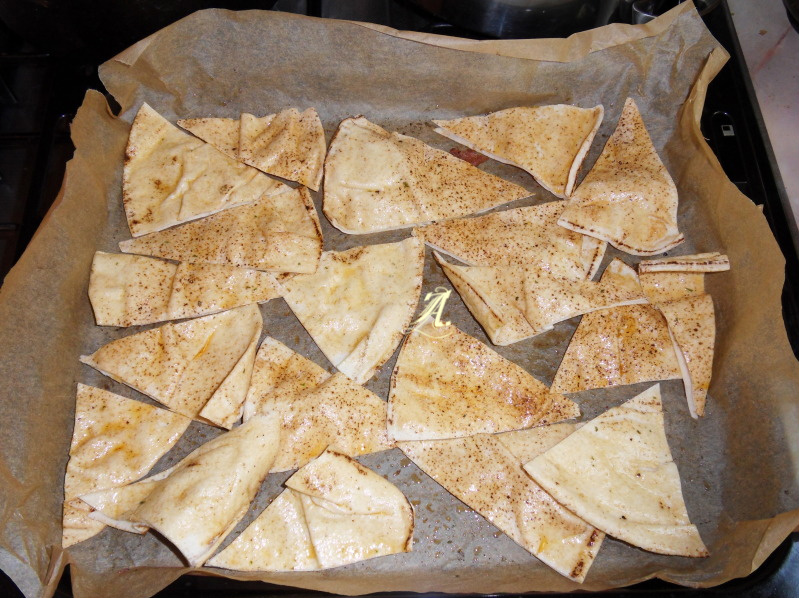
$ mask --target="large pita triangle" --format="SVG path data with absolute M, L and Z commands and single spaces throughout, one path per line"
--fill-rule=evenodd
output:
M 583 581 L 604 539 L 604 534 L 567 510 L 524 473 L 517 458 L 495 436 L 480 434 L 463 438 L 399 443 L 399 447 L 412 461 L 457 498 L 482 515 L 518 544 L 562 575 L 578 582 Z
M 530 195 L 529 191 L 483 171 L 444 151 L 436 149 L 415 138 L 389 132 L 361 117 L 343 120 L 331 143 L 325 163 L 325 189 L 323 210 L 335 227 L 349 234 L 361 234 L 408 227 L 480 212 Z
M 417 238 L 409 238 L 401 242 L 359 247 L 340 252 L 324 252 L 316 274 L 296 276 L 284 284 L 284 298 L 294 313 L 324 354 L 337 369 L 360 384 L 365 383 L 392 354 L 410 323 L 421 292 L 424 258 L 424 244 Z
M 126 485 L 144 476 L 162 456 L 177 442 L 192 421 L 187 417 L 93 387 L 78 384 L 76 403 L 75 422 L 64 484 L 65 503 L 64 512 L 64 547 L 89 538 L 99 532 L 104 526 L 88 519 L 89 509 L 77 499 L 81 494 Z
M 387 404 L 375 394 L 354 382 L 341 373 L 336 373 L 316 387 L 295 395 L 274 395 L 261 404 L 259 414 L 271 415 L 276 413 L 281 420 L 280 446 L 271 471 L 278 472 L 301 467 L 330 447 L 352 456 L 387 450 L 395 446 L 386 431 Z
M 325 569 L 349 564 L 371 558 L 411 551 L 414 522 L 413 509 L 401 491 L 381 476 L 339 452 L 328 450 L 286 480 L 286 489 L 228 546 L 206 564 L 210 566 L 245 571 L 280 571 Z
M 499 161 L 519 167 L 531 174 L 539 184 L 557 196 L 563 198 L 569 196 L 574 186 L 576 175 L 602 120 L 604 112 L 602 105 L 587 109 L 562 104 L 533 107 L 516 107 L 484 115 L 450 120 L 435 120 L 436 132 Z
M 564 208 L 563 202 L 551 202 L 543 204 L 513 209 L 476 217 L 445 221 L 414 229 L 414 235 L 419 237 L 436 250 L 451 256 L 471 266 L 521 266 L 546 270 L 554 274 L 579 280 L 592 278 L 600 264 L 605 251 L 606 243 L 561 227 L 556 223 Z
M 316 270 L 322 246 L 321 228 L 308 191 L 304 188 L 294 189 L 286 188 L 285 192 L 276 195 L 266 196 L 251 204 L 228 209 L 216 214 L 163 231 L 120 242 L 119 246 L 122 252 L 147 255 L 193 263 L 226 264 L 248 268 L 278 272 L 312 273 Z
M 520 367 L 504 358 L 476 339 L 462 332 L 452 325 L 438 329 L 429 324 L 415 330 L 406 337 L 393 372 L 388 407 L 388 432 L 396 440 L 429 440 L 461 437 L 481 433 L 494 433 L 536 426 L 555 404 L 560 405 L 568 400 L 553 393 L 543 384 Z M 580 415 L 577 406 L 571 402 L 571 409 L 559 415 L 566 419 Z
M 280 295 L 280 287 L 273 274 L 229 265 L 180 263 L 176 264 L 153 258 L 126 254 L 112 254 L 97 251 L 94 256 L 89 284 L 89 295 L 97 325 L 125 327 L 200 316 L 250 304 L 264 302 Z
M 224 155 L 211 146 L 181 131 L 145 103 L 139 110 L 132 126 L 126 151 L 123 172 L 123 202 L 131 234 L 136 237 L 208 215 L 230 207 L 252 203 L 262 197 L 281 193 L 287 190 L 286 186 L 241 163 Z
M 659 385 L 655 385 L 629 401 L 600 415 L 547 451 L 525 465 L 525 471 L 560 503 L 586 521 L 610 535 L 646 550 L 666 554 L 699 557 L 708 554 L 696 528 L 690 521 L 682 495 L 678 470 L 672 458 L 665 432 Z
M 569 229 L 607 241 L 620 250 L 637 255 L 653 255 L 664 252 L 681 243 L 684 239 L 677 226 L 678 196 L 676 186 L 659 157 L 653 145 L 633 98 L 627 98 L 617 127 L 591 170 L 571 196 L 559 223 Z
M 175 412 L 194 418 L 198 417 L 207 404 L 223 401 L 231 405 L 227 414 L 217 414 L 211 422 L 227 428 L 240 417 L 248 386 L 252 362 L 262 326 L 260 311 L 255 304 L 209 316 L 163 326 L 124 337 L 106 344 L 91 355 L 81 357 L 82 362 L 160 402 Z M 246 355 L 250 356 L 249 366 L 241 359 Z

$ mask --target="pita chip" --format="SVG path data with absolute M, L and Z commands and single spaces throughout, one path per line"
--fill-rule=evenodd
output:
M 599 282 L 587 281 L 575 281 L 551 275 L 544 271 L 530 269 L 525 272 L 524 283 L 525 316 L 536 334 L 549 330 L 557 323 L 589 312 L 614 306 L 647 303 L 634 269 L 615 258 L 607 267 Z
M 607 241 L 622 251 L 637 255 L 653 255 L 665 252 L 685 240 L 677 225 L 678 196 L 676 186 L 655 150 L 634 100 L 628 97 L 617 126 L 591 170 L 570 197 L 568 204 L 559 221 L 561 225 L 572 230 Z
M 227 156 L 235 160 L 239 160 L 239 138 L 240 120 L 229 118 L 196 118 L 194 119 L 182 119 L 177 121 L 178 125 L 214 147 Z
M 560 503 L 592 525 L 612 536 L 646 550 L 663 554 L 700 557 L 709 555 L 697 529 L 690 521 L 682 494 L 678 470 L 672 458 L 666 437 L 659 385 L 655 385 L 622 405 L 609 409 L 524 466 L 529 475 Z
M 541 425 L 531 428 L 500 433 L 494 436 L 522 463 L 526 463 L 555 445 L 584 424 L 581 423 L 564 422 L 548 425 Z
M 399 448 L 418 466 L 457 498 L 479 513 L 522 547 L 562 575 L 577 582 L 583 582 L 604 538 L 604 534 L 572 513 L 557 502 L 525 473 L 519 461 L 495 435 L 478 434 L 470 437 L 445 440 L 406 442 L 399 443 Z
M 210 422 L 226 428 L 240 417 L 249 383 L 255 351 L 262 327 L 261 313 L 256 305 L 249 305 L 209 316 L 165 325 L 121 338 L 106 344 L 91 355 L 81 357 L 82 362 L 158 401 L 173 411 L 196 419 L 208 404 L 216 406 L 220 400 L 230 404 L 230 412 L 223 416 L 216 414 Z
M 281 443 L 271 471 L 278 472 L 301 467 L 322 453 L 326 448 L 331 447 L 352 456 L 392 449 L 395 444 L 386 432 L 387 403 L 370 391 L 337 372 L 318 386 L 295 395 L 288 394 L 273 395 L 261 404 L 258 414 L 277 415 L 281 423 Z
M 325 189 L 323 210 L 333 225 L 345 233 L 362 234 L 408 227 L 480 212 L 531 195 L 528 191 L 481 170 L 445 151 L 436 149 L 415 138 L 389 132 L 361 117 L 343 120 L 331 143 L 325 162 Z
M 440 329 L 428 324 L 407 335 L 394 369 L 388 403 L 388 433 L 396 441 L 445 439 L 467 436 L 479 433 L 495 433 L 535 426 L 551 409 L 555 401 L 568 404 L 566 399 L 550 392 L 549 388 L 515 364 L 507 360 L 476 339 L 460 331 L 453 325 Z M 572 403 L 571 413 L 562 413 L 566 418 L 580 415 L 577 406 Z
M 476 217 L 445 221 L 414 229 L 413 234 L 419 237 L 434 249 L 459 260 L 470 266 L 521 266 L 545 270 L 561 276 L 577 279 L 592 279 L 604 256 L 606 242 L 560 227 L 557 222 L 564 208 L 564 202 L 550 202 L 543 204 L 506 210 Z
M 93 260 L 88 292 L 97 325 L 124 327 L 206 315 L 245 305 L 264 302 L 280 295 L 280 287 L 273 274 L 229 265 L 180 263 L 176 264 L 153 258 L 128 254 L 112 254 L 97 251 Z
M 181 415 L 93 387 L 78 384 L 76 400 L 75 423 L 65 478 L 64 532 L 63 543 L 64 548 L 99 533 L 105 525 L 88 519 L 90 508 L 77 498 L 82 494 L 126 485 L 144 476 L 153 466 L 182 436 L 191 420 Z
M 287 187 L 256 170 L 226 156 L 210 145 L 181 131 L 161 116 L 147 104 L 143 104 L 134 120 L 126 149 L 123 173 L 123 203 L 131 233 L 135 237 L 161 230 L 189 220 L 197 219 L 234 206 L 249 204 L 263 197 L 285 192 Z
M 411 320 L 421 293 L 424 259 L 424 244 L 417 238 L 409 238 L 400 242 L 357 247 L 341 252 L 328 251 L 322 255 L 317 273 L 308 275 L 298 275 L 285 283 L 283 296 L 291 309 L 325 355 L 336 368 L 359 384 L 366 383 L 395 350 Z
M 704 415 L 708 389 L 711 381 L 715 338 L 715 317 L 712 297 L 706 293 L 658 304 L 658 308 L 666 319 L 685 387 L 685 391 L 690 413 L 695 418 Z
M 691 296 L 701 295 L 705 293 L 704 273 L 698 272 L 639 272 L 639 279 L 643 290 L 649 302 L 654 305 Z
M 726 271 L 730 269 L 730 262 L 728 256 L 715 252 L 706 253 L 645 260 L 641 261 L 638 266 L 639 273 L 666 272 L 715 272 Z
M 194 263 L 223 264 L 276 272 L 315 273 L 322 247 L 321 229 L 309 192 L 304 188 L 292 189 L 284 186 L 284 191 L 275 195 L 265 196 L 250 204 L 231 208 L 204 218 L 162 231 L 152 233 L 139 238 L 122 241 L 119 245 L 120 251 Z
M 286 481 L 286 488 L 236 540 L 206 563 L 210 566 L 245 571 L 279 571 L 329 569 L 372 558 L 411 551 L 414 522 L 413 508 L 399 489 L 379 475 L 338 451 L 328 450 L 299 470 Z
M 316 110 L 311 108 L 301 112 L 294 108 L 260 118 L 244 112 L 240 120 L 238 156 L 241 161 L 262 171 L 279 177 L 297 182 L 314 190 L 318 190 L 322 179 L 326 145 L 324 130 Z
M 288 403 L 302 393 L 318 387 L 332 376 L 325 369 L 271 337 L 266 337 L 261 344 L 256 355 L 248 393 L 244 404 L 243 419 L 245 421 L 262 411 L 270 403 L 275 403 L 285 399 Z
M 436 132 L 494 159 L 523 169 L 533 176 L 540 185 L 560 198 L 568 197 L 573 189 L 577 173 L 603 118 L 604 111 L 601 105 L 588 109 L 562 104 L 532 107 L 516 107 L 484 115 L 448 120 L 435 120 Z

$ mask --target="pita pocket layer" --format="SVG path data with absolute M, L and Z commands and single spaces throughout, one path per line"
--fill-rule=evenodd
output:
M 328 251 L 323 254 L 316 274 L 296 276 L 285 283 L 283 297 L 296 316 L 325 355 L 336 368 L 360 384 L 365 383 L 395 350 L 411 320 L 421 293 L 424 259 L 424 244 L 417 238 L 409 238 L 400 242 L 357 247 L 341 252 Z
M 285 482 L 286 488 L 236 540 L 208 562 L 208 566 L 247 571 L 279 571 L 324 569 L 341 566 L 376 557 L 411 551 L 414 520 L 413 508 L 399 489 L 379 475 L 345 455 L 333 450 L 327 450 L 316 459 L 300 469 Z
M 536 334 L 549 330 L 557 323 L 589 312 L 614 306 L 647 303 L 635 271 L 619 259 L 614 259 L 607 267 L 599 282 L 587 281 L 575 281 L 552 275 L 545 271 L 529 269 L 524 272 L 524 288 L 525 316 Z
M 695 418 L 704 415 L 707 396 L 712 374 L 715 337 L 715 315 L 712 297 L 707 294 L 701 294 L 659 304 L 658 307 L 666 319 L 683 379 L 690 413 Z
M 147 104 L 143 104 L 134 120 L 126 149 L 122 188 L 123 203 L 131 234 L 135 237 L 160 230 L 232 207 L 251 203 L 263 197 L 281 193 L 288 189 L 285 185 L 266 176 L 254 168 L 242 164 L 221 153 L 212 146 L 181 131 L 161 116 Z
M 147 395 L 176 412 L 192 418 L 201 417 L 223 427 L 230 427 L 240 416 L 249 383 L 255 352 L 262 327 L 261 312 L 255 304 L 209 316 L 165 325 L 118 339 L 103 346 L 91 355 L 81 357 L 82 362 L 117 380 Z M 220 403 L 230 405 L 226 413 L 202 413 L 205 408 L 215 412 Z
M 261 404 L 259 414 L 276 415 L 281 423 L 281 442 L 271 470 L 277 472 L 301 467 L 330 447 L 354 456 L 386 450 L 394 447 L 394 442 L 389 437 L 386 430 L 387 404 L 375 394 L 340 373 L 336 373 L 316 387 L 295 395 L 274 395 Z
M 653 255 L 665 252 L 685 240 L 677 225 L 678 194 L 674 182 L 657 154 L 634 100 L 628 97 L 617 126 L 591 170 L 570 197 L 568 204 L 559 221 L 561 225 L 572 230 L 607 241 L 622 251 L 637 255 Z
M 302 393 L 319 386 L 331 376 L 325 369 L 271 337 L 267 337 L 262 341 L 255 358 L 250 384 L 244 406 L 243 415 L 244 421 L 259 413 L 271 403 L 285 399 L 289 402 Z
M 322 236 L 317 215 L 308 191 L 304 188 L 292 189 L 284 186 L 284 192 L 262 198 L 249 205 L 231 208 L 216 214 L 163 231 L 120 242 L 120 250 L 126 253 L 140 254 L 193 263 L 223 264 L 276 272 L 315 273 L 322 247 Z
M 229 265 L 180 263 L 176 264 L 153 258 L 128 254 L 112 254 L 97 251 L 93 260 L 88 292 L 97 325 L 124 327 L 206 315 L 245 305 L 264 302 L 280 295 L 280 288 L 273 274 Z
M 192 567 L 200 566 L 216 549 L 246 513 L 273 461 L 280 437 L 278 419 L 262 416 L 253 418 L 234 430 L 221 435 L 199 447 L 147 488 L 149 492 L 134 509 L 122 517 L 137 526 L 155 529 L 177 547 Z
M 564 508 L 528 476 L 524 472 L 519 461 L 496 436 L 480 434 L 464 438 L 430 441 L 403 442 L 398 445 L 412 461 L 458 499 L 479 513 L 521 546 L 559 573 L 577 582 L 583 581 L 604 539 L 604 534 Z
M 534 177 L 539 184 L 560 198 L 569 196 L 574 186 L 577 173 L 603 118 L 604 111 L 601 105 L 588 109 L 562 104 L 534 107 L 516 107 L 484 115 L 448 120 L 435 120 L 436 132 L 498 161 L 522 168 Z
M 325 188 L 323 210 L 332 224 L 344 233 L 361 234 L 403 228 L 480 212 L 531 195 L 527 190 L 481 170 L 445 151 L 436 149 L 415 138 L 389 132 L 360 116 L 342 121 L 331 143 L 325 162 Z
M 65 503 L 64 516 L 64 547 L 88 538 L 101 530 L 103 526 L 87 520 L 89 510 L 75 498 L 83 494 L 129 484 L 145 475 L 161 457 L 177 442 L 191 422 L 189 418 L 139 401 L 131 400 L 101 389 L 78 384 L 76 400 L 75 422 L 64 484 Z
M 655 385 L 622 405 L 609 409 L 524 466 L 531 477 L 564 506 L 607 534 L 646 550 L 663 554 L 701 557 L 709 555 L 696 527 L 690 522 L 682 494 L 678 470 L 672 458 L 665 432 L 659 385 Z
M 531 267 L 546 270 L 555 274 L 576 279 L 591 279 L 603 258 L 606 245 L 603 241 L 577 233 L 559 226 L 557 222 L 564 208 L 564 202 L 550 202 L 543 204 L 507 210 L 476 217 L 445 221 L 414 229 L 413 234 L 419 237 L 436 250 L 453 257 L 471 266 L 498 266 L 503 265 Z
M 476 339 L 458 330 L 454 325 L 438 329 L 428 324 L 411 332 L 404 342 L 393 372 L 388 403 L 388 433 L 396 441 L 446 439 L 482 433 L 493 433 L 532 427 L 556 404 L 563 405 L 570 401 L 551 392 L 547 387 L 520 367 L 504 358 Z M 571 408 L 559 414 L 565 419 L 580 415 L 577 406 L 571 403 Z

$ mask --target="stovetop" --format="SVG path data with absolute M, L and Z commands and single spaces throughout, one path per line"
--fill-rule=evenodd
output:
M 65 166 L 74 149 L 69 138 L 69 125 L 88 88 L 103 89 L 97 75 L 97 60 L 83 53 L 59 54 L 42 51 L 20 39 L 0 23 L 0 281 L 25 249 L 56 197 L 63 178 Z M 783 314 L 794 353 L 799 355 L 799 246 L 784 191 L 775 180 L 776 168 L 726 2 L 703 16 L 710 30 L 733 57 L 709 87 L 701 123 L 702 131 L 729 178 L 763 210 L 786 260 L 786 282 L 783 294 Z M 602 595 L 606 596 L 654 595 L 666 598 L 681 596 L 794 597 L 799 591 L 799 534 L 793 533 L 750 577 L 705 590 L 694 590 L 654 580 Z M 347 4 L 347 18 L 377 22 L 395 27 L 476 38 L 480 35 L 457 28 L 417 10 L 411 10 L 406 0 L 385 0 L 377 9 L 375 3 L 356 1 Z M 221 578 L 184 576 L 157 595 L 162 598 L 192 596 L 321 596 L 325 594 L 257 583 L 235 582 Z M 330 17 L 320 0 L 277 0 L 276 9 Z M 0 570 L 0 595 L 14 597 L 22 595 Z M 70 596 L 68 571 L 55 595 Z M 354 12 L 358 6 L 369 8 L 367 14 Z

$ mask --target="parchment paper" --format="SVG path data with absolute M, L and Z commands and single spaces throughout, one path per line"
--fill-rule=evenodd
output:
M 681 381 L 663 382 L 667 435 L 681 475 L 688 510 L 710 550 L 708 559 L 658 556 L 607 538 L 582 587 L 556 574 L 438 486 L 395 450 L 359 459 L 399 486 L 417 508 L 414 551 L 318 573 L 242 575 L 238 577 L 346 594 L 396 590 L 493 593 L 534 591 L 595 590 L 625 585 L 655 576 L 685 585 L 710 586 L 752 572 L 799 522 L 799 369 L 787 342 L 781 311 L 784 260 L 761 212 L 728 181 L 697 128 L 706 86 L 727 58 L 688 2 L 644 27 L 612 25 L 564 40 L 504 42 L 472 42 L 396 32 L 373 26 L 265 12 L 201 11 L 157 33 L 100 67 L 101 78 L 123 108 L 119 117 L 112 116 L 102 95 L 90 91 L 71 128 L 77 152 L 68 167 L 59 201 L 0 291 L 0 341 L 3 345 L 0 454 L 0 565 L 29 596 L 50 596 L 66 562 L 70 562 L 75 596 L 148 597 L 188 570 L 174 551 L 153 534 L 138 536 L 109 529 L 64 553 L 60 550 L 63 480 L 74 416 L 75 385 L 79 381 L 142 400 L 148 399 L 78 363 L 77 357 L 134 330 L 95 327 L 86 292 L 93 251 L 116 251 L 118 241 L 130 237 L 120 205 L 122 156 L 132 118 L 143 100 L 170 119 L 209 116 L 237 117 L 244 110 L 261 116 L 291 106 L 317 108 L 330 138 L 341 118 L 362 113 L 384 127 L 417 136 L 445 150 L 454 144 L 432 132 L 430 119 L 476 114 L 524 104 L 571 103 L 586 107 L 604 103 L 606 117 L 585 164 L 591 165 L 614 126 L 628 94 L 636 98 L 649 131 L 680 191 L 679 223 L 687 239 L 673 254 L 718 250 L 730 255 L 732 271 L 705 277 L 717 310 L 716 358 L 706 417 L 697 422 L 689 417 Z M 549 385 L 577 322 L 570 321 L 539 337 L 497 350 Z M 332 369 L 281 299 L 262 306 L 266 331 L 327 368 Z M 587 419 L 628 399 L 649 386 L 645 384 L 574 395 Z M 406 238 L 410 230 L 353 237 L 334 230 L 323 217 L 326 250 Z M 492 161 L 482 167 L 531 190 L 532 197 L 502 208 L 554 200 L 521 171 Z M 153 470 L 163 470 L 219 431 L 195 422 L 185 437 Z M 454 292 L 444 316 L 467 332 L 489 342 Z M 248 515 L 226 544 L 271 501 L 288 474 L 269 476 Z M 447 282 L 428 252 L 423 293 Z M 367 386 L 385 399 L 395 356 Z M 638 259 L 610 250 L 605 262 L 616 255 L 633 265 Z

